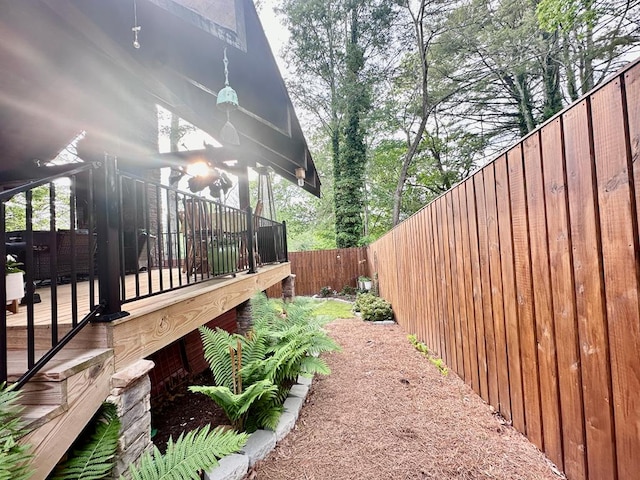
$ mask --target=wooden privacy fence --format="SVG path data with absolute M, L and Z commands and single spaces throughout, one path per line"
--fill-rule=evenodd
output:
M 381 294 L 392 303 L 399 322 L 444 358 L 449 367 L 520 430 L 572 479 L 638 479 L 640 474 L 640 377 L 639 264 L 640 142 L 640 61 L 628 68 L 538 129 L 491 163 L 420 211 L 369 247 L 370 269 L 378 273 Z
M 292 274 L 296 274 L 295 289 L 297 295 L 311 295 L 319 293 L 322 287 L 328 286 L 339 292 L 346 286 L 356 287 L 358 277 L 362 275 L 368 275 L 367 253 L 366 247 L 360 248 L 338 249 L 318 251 L 290 252 L 289 257 Z M 280 284 L 268 289 L 267 294 L 271 297 L 280 297 L 282 292 Z

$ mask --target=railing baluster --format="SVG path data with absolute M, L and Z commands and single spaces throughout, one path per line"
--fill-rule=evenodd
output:
M 0 383 L 6 382 L 8 375 L 8 369 L 7 365 L 8 361 L 7 340 L 6 285 L 6 276 L 2 276 L 2 280 L 0 282 L 0 301 L 3 305 L 2 310 L 0 313 Z M 7 251 L 6 250 L 6 214 L 4 200 L 0 204 L 0 223 L 2 235 L 5 241 L 0 243 L 0 257 L 6 260 Z
M 164 257 L 163 238 L 161 222 L 161 189 L 157 184 L 155 187 L 156 211 L 156 217 L 155 221 L 156 229 L 156 240 L 154 248 L 157 254 L 157 261 L 159 269 L 159 290 L 162 291 L 164 290 L 163 274 L 164 270 L 163 259 Z M 151 256 L 149 253 L 149 259 L 148 268 L 151 269 Z
M 55 182 L 49 183 L 50 193 L 50 221 L 49 248 L 50 252 L 49 259 L 49 266 L 51 274 L 50 290 L 51 296 L 51 303 L 50 307 L 51 315 L 51 342 L 52 346 L 56 345 L 59 337 L 58 333 L 57 284 L 57 250 L 56 233 L 57 227 L 56 204 L 56 191 Z M 33 296 L 27 295 L 27 301 L 33 302 Z
M 71 182 L 70 195 L 70 220 L 69 224 L 70 230 L 71 258 L 71 291 L 72 313 L 72 326 L 76 327 L 78 323 L 77 269 L 77 258 L 76 254 L 77 250 L 76 209 L 76 177 L 75 175 L 70 178 Z
M 95 297 L 95 254 L 96 250 L 95 225 L 94 199 L 93 178 L 93 170 L 89 170 L 88 175 L 88 224 L 89 246 L 89 303 L 90 309 L 94 308 L 96 304 Z

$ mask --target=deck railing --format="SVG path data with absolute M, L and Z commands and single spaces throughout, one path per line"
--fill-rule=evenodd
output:
M 251 209 L 241 210 L 118 169 L 114 158 L 106 157 L 103 163 L 83 164 L 60 175 L 50 177 L 0 193 L 0 232 L 6 241 L 0 245 L 0 258 L 5 259 L 7 253 L 15 253 L 24 265 L 25 294 L 19 314 L 26 317 L 27 340 L 23 348 L 29 377 L 41 366 L 39 360 L 53 355 L 41 352 L 42 342 L 35 339 L 45 319 L 51 335 L 51 349 L 59 349 L 90 321 L 108 321 L 128 314 L 121 309 L 128 303 L 207 281 L 217 277 L 256 272 L 260 265 L 287 261 L 286 224 L 253 215 Z M 3 309 L 0 315 L 0 382 L 6 381 L 8 352 L 16 348 L 7 338 L 9 313 Z M 0 301 L 7 303 L 4 278 L 0 283 Z M 61 284 L 70 284 L 70 288 L 61 289 Z M 46 299 L 38 306 L 39 297 Z M 63 304 L 71 308 L 58 307 Z

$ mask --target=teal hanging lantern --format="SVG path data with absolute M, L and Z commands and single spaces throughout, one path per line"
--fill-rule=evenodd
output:
M 224 53 L 224 57 L 225 87 L 218 92 L 216 104 L 219 109 L 226 112 L 227 116 L 227 120 L 220 132 L 220 139 L 223 144 L 236 145 L 240 145 L 238 132 L 230 121 L 230 112 L 238 108 L 239 104 L 237 94 L 233 88 L 229 85 L 228 72 L 228 64 L 227 51 L 225 46 Z

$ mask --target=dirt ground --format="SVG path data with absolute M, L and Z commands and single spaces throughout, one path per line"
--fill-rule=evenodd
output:
M 249 473 L 248 478 L 261 480 L 292 479 L 324 480 L 331 479 L 550 479 L 557 480 L 562 477 L 554 473 L 548 460 L 523 436 L 505 423 L 500 416 L 492 414 L 490 407 L 453 373 L 445 377 L 407 341 L 405 332 L 398 326 L 373 325 L 357 319 L 335 321 L 328 326 L 330 333 L 343 346 L 343 351 L 325 356 L 332 370 L 329 377 L 317 377 L 295 428 L 276 448 L 267 459 L 261 462 Z

